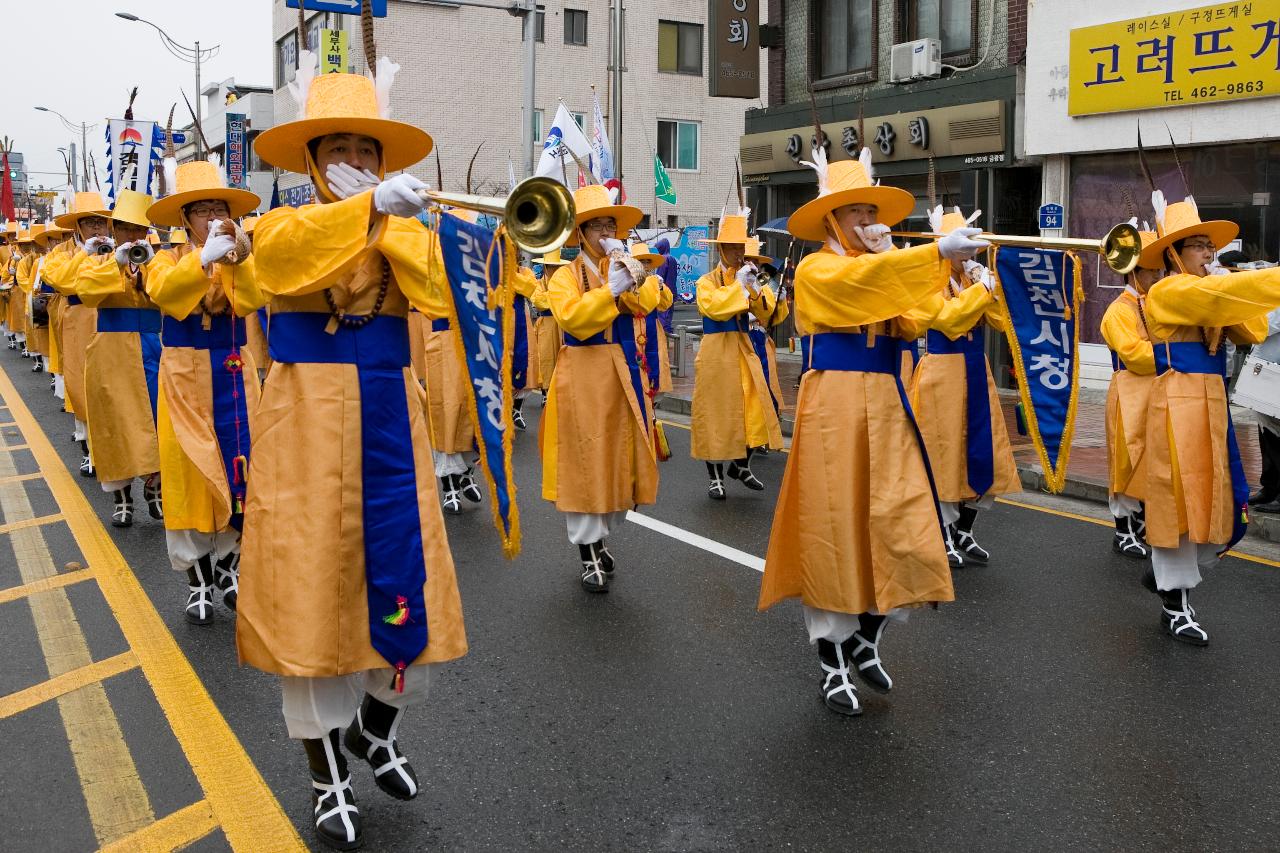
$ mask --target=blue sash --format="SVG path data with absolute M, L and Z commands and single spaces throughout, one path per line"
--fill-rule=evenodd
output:
M 926 339 L 927 352 L 931 354 L 958 354 L 963 356 L 966 386 L 966 465 L 968 486 L 980 498 L 989 491 L 994 481 L 994 459 L 990 402 L 987 385 L 985 343 L 980 330 L 953 341 L 939 331 L 929 330 Z
M 717 321 L 706 317 L 702 317 L 703 335 L 730 332 L 747 332 L 749 327 L 746 314 L 740 314 L 731 319 Z
M 1203 343 L 1194 341 L 1158 344 L 1154 346 L 1157 376 L 1170 371 L 1191 374 L 1216 375 L 1222 377 L 1225 387 L 1229 382 L 1225 347 L 1215 355 L 1211 355 Z M 1247 509 L 1249 488 L 1246 478 L 1230 411 L 1229 397 L 1227 403 L 1227 446 L 1234 503 L 1232 537 L 1222 553 L 1234 546 L 1244 536 L 1248 526 Z
M 451 327 L 449 318 L 439 318 L 431 320 L 431 330 L 434 332 L 448 331 Z
M 536 319 L 540 319 L 545 317 L 549 317 L 554 316 L 550 310 L 534 310 L 533 315 Z
M 96 329 L 100 333 L 133 333 L 139 335 L 144 372 L 154 423 L 156 419 L 157 407 L 159 361 L 162 349 L 160 337 L 161 315 L 158 310 L 135 308 L 98 308 Z
M 876 336 L 873 346 L 867 346 L 867 335 L 860 333 L 843 333 L 827 332 L 805 337 L 810 341 L 807 350 L 808 369 L 889 374 L 893 377 L 901 404 L 914 433 L 929 484 L 940 531 L 945 527 L 942 520 L 933 476 L 926 448 L 901 379 L 901 359 L 902 347 L 898 338 L 885 335 Z
M 770 366 L 767 347 L 767 333 L 762 329 L 750 329 L 748 335 L 754 350 L 760 361 L 765 381 L 776 412 L 780 412 L 780 403 L 772 391 Z
M 273 314 L 270 352 L 274 361 L 287 364 L 312 363 L 356 365 L 360 389 L 362 490 L 366 588 L 370 636 L 374 649 L 400 673 L 419 656 L 429 643 L 424 591 L 426 576 L 413 445 L 403 370 L 411 363 L 407 318 L 381 315 L 359 329 L 340 326 L 333 335 L 325 332 L 328 313 L 288 312 Z M 407 619 L 397 625 L 386 620 L 399 612 L 407 612 Z
M 802 357 L 801 370 L 802 375 L 812 368 L 811 355 L 811 335 L 801 335 L 800 340 L 801 353 Z
M 66 297 L 66 302 L 67 306 L 78 306 L 83 304 L 81 299 L 75 295 L 70 295 Z
M 612 323 L 613 341 L 607 340 L 603 331 L 581 340 L 566 332 L 563 337 L 566 345 L 572 347 L 589 346 L 616 345 L 621 347 L 631 380 L 631 388 L 647 435 L 650 428 L 649 418 L 645 406 L 645 390 L 640 371 L 637 347 L 635 342 L 633 316 L 629 314 L 619 314 Z
M 516 293 L 513 303 L 513 308 L 515 332 L 512 359 L 512 371 L 513 389 L 520 390 L 526 387 L 528 383 L 529 332 L 526 307 L 529 301 L 523 296 Z
M 1117 371 L 1128 370 L 1124 363 L 1120 358 L 1117 352 L 1111 349 L 1110 353 L 1113 370 L 1113 372 L 1119 372 Z
M 645 329 L 645 355 L 650 388 L 659 388 L 661 367 L 659 346 L 665 346 L 666 339 L 665 332 L 659 325 L 658 311 L 652 311 L 644 317 Z
M 210 330 L 203 329 L 204 315 L 196 314 L 181 321 L 169 316 L 162 317 L 161 339 L 164 347 L 191 348 L 209 351 L 214 428 L 225 470 L 233 507 L 230 523 L 237 530 L 242 529 L 243 512 L 235 512 L 236 505 L 243 506 L 245 491 L 244 477 L 237 478 L 235 468 L 238 449 L 248 461 L 251 446 L 245 389 L 241 369 L 231 370 L 226 367 L 228 357 L 234 353 L 238 355 L 239 347 L 245 340 L 246 328 L 244 319 L 230 315 L 210 316 Z

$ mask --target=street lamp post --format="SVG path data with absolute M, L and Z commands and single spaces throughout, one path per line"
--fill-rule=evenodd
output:
M 88 149 L 87 142 L 88 131 L 97 127 L 97 123 L 89 124 L 82 122 L 74 122 L 58 111 L 42 106 L 36 106 L 35 110 L 52 113 L 57 116 L 68 130 L 73 131 L 79 130 L 81 134 L 81 150 L 82 156 L 87 156 Z M 82 181 L 82 191 L 89 191 L 88 171 L 86 167 Z M 72 161 L 74 166 L 74 142 L 73 144 Z
M 196 100 L 195 107 L 196 137 L 194 141 L 197 159 L 202 156 L 202 106 L 203 96 L 201 90 L 201 62 L 216 56 L 220 49 L 220 44 L 207 48 L 201 48 L 199 39 L 195 41 L 193 46 L 187 46 L 178 42 L 155 23 L 126 12 L 115 12 L 116 16 L 125 20 L 145 23 L 155 29 L 160 35 L 165 48 L 177 58 L 194 65 L 195 73 Z

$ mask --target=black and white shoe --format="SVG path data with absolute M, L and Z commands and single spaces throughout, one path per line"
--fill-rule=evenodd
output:
M 147 504 L 148 512 L 151 518 L 157 520 L 163 520 L 162 490 L 157 475 L 154 486 L 150 480 L 144 481 L 144 498 Z
M 458 475 L 458 484 L 463 497 L 467 500 L 473 503 L 480 503 L 482 500 L 482 492 L 474 477 L 473 468 L 469 467 L 465 473 Z
M 355 800 L 345 758 L 339 747 L 339 729 L 334 729 L 323 738 L 303 740 L 312 779 L 313 814 L 317 838 L 329 848 L 345 851 L 357 849 L 363 843 L 361 818 Z
M 1115 518 L 1115 525 L 1116 529 L 1113 540 L 1113 550 L 1122 555 L 1136 559 L 1144 559 L 1151 555 L 1149 549 L 1139 537 L 1135 531 L 1136 526 L 1132 516 L 1120 516 Z
M 440 478 L 443 492 L 442 506 L 446 512 L 456 515 L 461 513 L 460 491 L 458 487 L 457 475 L 447 475 Z
M 24 341 L 22 348 L 21 355 L 22 358 L 31 358 L 32 354 L 27 348 Z
M 115 490 L 112 494 L 114 505 L 112 516 L 112 526 L 120 528 L 132 527 L 133 522 L 133 506 L 131 494 L 131 485 L 127 485 L 123 488 Z
M 726 495 L 724 484 L 724 473 L 722 463 L 706 463 L 710 480 L 710 484 L 708 490 L 708 496 L 714 500 L 726 500 Z
M 240 552 L 231 552 L 213 564 L 213 584 L 222 593 L 225 606 L 232 611 L 236 610 L 238 599 L 238 570 L 240 559 Z
M 17 345 L 16 336 L 12 335 L 7 335 L 7 348 L 10 350 L 17 350 Z
M 820 638 L 817 642 L 820 664 L 824 674 L 820 686 L 820 695 L 828 709 L 840 714 L 850 716 L 860 715 L 862 711 L 855 686 L 850 677 L 849 659 L 843 646 Z
M 400 753 L 396 737 L 398 725 L 405 711 L 386 704 L 366 693 L 354 720 L 345 733 L 344 744 L 353 755 L 364 758 L 373 770 L 376 784 L 386 793 L 400 800 L 413 800 L 420 790 L 416 774 L 406 758 Z
M 977 518 L 978 512 L 976 508 L 962 503 L 959 510 L 960 518 L 955 526 L 955 547 L 962 555 L 964 559 L 979 564 L 985 565 L 989 563 L 990 554 L 976 542 L 972 531 Z
M 51 374 L 50 385 L 50 391 L 55 391 L 56 389 L 57 378 L 55 374 Z
M 949 566 L 953 569 L 959 569 L 964 567 L 965 563 L 956 543 L 958 537 L 956 532 L 955 525 L 944 525 L 944 545 Z
M 601 560 L 603 569 L 606 575 L 611 576 L 615 569 L 615 562 L 611 553 L 608 549 L 605 539 L 596 544 Z
M 86 440 L 80 440 L 79 443 L 83 454 L 79 472 L 82 477 L 91 477 L 95 476 L 95 469 L 93 465 L 88 445 Z
M 189 595 L 185 608 L 185 617 L 191 624 L 202 625 L 212 624 L 213 619 L 213 577 L 211 557 L 207 555 L 200 557 L 196 566 L 188 569 Z
M 859 616 L 860 626 L 850 639 L 853 648 L 849 653 L 850 658 L 856 666 L 859 676 L 876 691 L 886 693 L 893 687 L 893 681 L 884 668 L 879 653 L 879 644 L 889 620 L 887 616 L 864 613 Z
M 44 370 L 43 356 L 36 354 L 33 358 L 33 363 L 31 371 L 36 373 L 43 372 Z
M 522 413 L 522 408 L 524 400 L 522 397 L 514 401 L 512 414 L 514 427 L 521 432 L 527 430 L 527 425 Z
M 1137 538 L 1143 545 L 1148 547 L 1145 536 L 1147 527 L 1145 521 L 1145 502 L 1138 511 L 1131 516 L 1133 529 L 1132 531 Z
M 612 574 L 605 569 L 605 565 L 601 552 L 601 544 L 597 542 L 579 546 L 581 565 L 580 581 L 584 590 L 594 593 L 607 593 Z
M 731 479 L 737 479 L 750 489 L 756 491 L 763 491 L 766 486 L 753 473 L 750 468 L 750 452 L 746 458 L 729 462 L 725 474 Z
M 1195 610 L 1190 606 L 1188 589 L 1175 589 L 1158 593 L 1163 601 L 1161 623 L 1166 633 L 1178 641 L 1197 646 L 1206 646 L 1210 641 L 1206 630 L 1197 622 Z

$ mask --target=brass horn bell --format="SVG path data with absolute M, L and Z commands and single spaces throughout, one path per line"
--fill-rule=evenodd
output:
M 1141 239 L 1137 229 L 1128 223 L 1118 223 L 1101 240 L 1093 240 L 1077 238 L 1052 238 L 1015 235 L 979 234 L 974 238 L 1000 245 L 1092 252 L 1100 254 L 1107 265 L 1118 274 L 1125 275 L 1133 271 L 1139 262 L 1142 250 Z M 931 232 L 890 232 L 894 236 L 917 238 L 939 238 L 945 235 Z
M 507 197 L 492 197 L 425 189 L 417 190 L 421 198 L 437 206 L 445 205 L 473 210 L 497 216 L 502 219 L 508 233 L 517 246 L 534 256 L 543 255 L 562 246 L 572 234 L 575 224 L 575 210 L 572 195 L 564 185 L 550 178 L 534 176 L 518 183 Z

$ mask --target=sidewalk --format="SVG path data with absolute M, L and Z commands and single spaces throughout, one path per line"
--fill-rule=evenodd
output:
M 1105 503 L 1107 499 L 1108 472 L 1105 431 L 1105 392 L 1097 389 L 1082 389 L 1078 399 L 1075 431 L 1063 495 Z M 1029 437 L 1018 434 L 1015 413 L 1018 397 L 1013 390 L 1001 390 L 1001 403 L 1014 455 L 1024 487 L 1030 490 L 1045 491 L 1045 483 L 1039 459 Z M 1260 466 L 1256 420 L 1251 410 L 1232 406 L 1233 420 L 1247 479 L 1251 486 L 1257 485 Z M 800 368 L 799 355 L 780 350 L 778 354 L 779 380 L 783 397 L 781 418 L 784 435 L 791 435 Z M 673 391 L 658 401 L 658 409 L 690 415 L 694 380 L 692 374 L 687 377 L 673 376 Z M 1250 532 L 1280 543 L 1280 516 L 1254 513 Z M 690 353 L 687 361 L 692 365 L 694 356 Z

